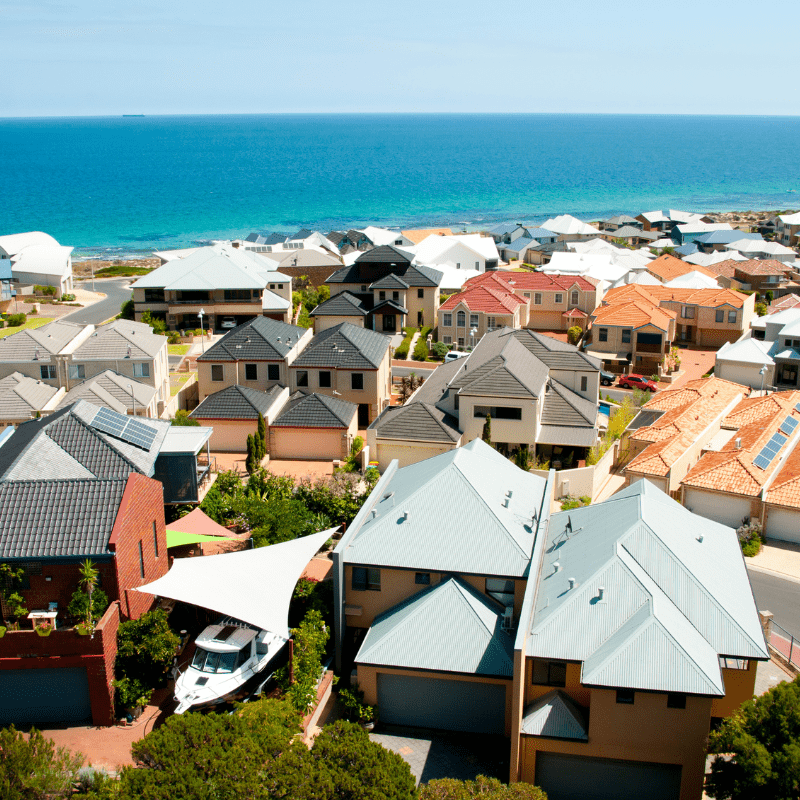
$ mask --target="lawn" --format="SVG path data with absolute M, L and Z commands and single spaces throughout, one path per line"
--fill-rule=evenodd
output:
M 11 327 L 0 329 L 0 338 L 11 335 L 25 329 L 32 329 L 41 327 L 46 324 L 53 321 L 53 318 L 42 318 L 37 317 L 33 318 L 29 318 L 22 326 Z
M 170 391 L 171 396 L 176 396 L 185 384 L 192 376 L 196 375 L 196 372 L 189 372 L 189 373 L 177 375 L 173 373 L 170 377 L 171 384 Z
M 126 277 L 139 276 L 149 274 L 152 270 L 147 268 L 128 266 L 110 266 L 98 270 L 94 273 L 95 277 Z
M 186 355 L 192 345 L 186 344 L 182 345 L 168 345 L 168 355 Z

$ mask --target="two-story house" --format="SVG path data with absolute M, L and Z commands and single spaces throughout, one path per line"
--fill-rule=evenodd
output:
M 31 294 L 35 285 L 46 285 L 55 287 L 57 297 L 73 291 L 72 256 L 73 247 L 60 245 L 51 235 L 38 231 L 30 232 L 0 236 L 0 260 L 8 260 L 11 265 L 11 280 L 19 293 Z
M 438 332 L 439 340 L 445 344 L 454 345 L 459 349 L 473 347 L 487 332 L 506 327 L 517 329 L 526 326 L 528 322 L 528 301 L 501 286 L 492 286 L 488 282 L 471 285 L 467 281 L 467 287 L 460 292 L 449 297 L 440 307 Z M 498 273 L 486 273 L 494 277 Z
M 796 212 L 792 214 L 777 215 L 775 230 L 776 236 L 784 246 L 797 246 L 800 232 L 800 212 Z
M 467 446 L 404 468 L 392 462 L 333 552 L 336 659 L 339 665 L 354 658 L 357 681 L 368 702 L 377 704 L 381 720 L 392 724 L 504 735 L 510 738 L 510 780 L 539 784 L 551 797 L 584 798 L 600 785 L 607 800 L 625 800 L 645 786 L 648 796 L 664 800 L 701 800 L 708 733 L 713 722 L 729 715 L 753 694 L 756 662 L 769 659 L 735 532 L 689 512 L 644 480 L 599 504 L 551 516 L 554 473 L 545 480 L 518 469 L 478 439 Z
M 263 316 L 286 322 L 290 320 L 292 308 L 292 278 L 271 268 L 270 262 L 258 254 L 225 245 L 217 245 L 191 250 L 186 256 L 173 259 L 132 283 L 136 320 L 146 311 L 164 320 L 170 330 L 205 329 L 222 333 L 255 317 Z

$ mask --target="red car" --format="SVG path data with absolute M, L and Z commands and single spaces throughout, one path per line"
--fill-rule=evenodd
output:
M 655 383 L 641 375 L 635 374 L 628 374 L 620 377 L 618 383 L 618 388 L 623 388 L 638 389 L 653 392 L 657 391 L 657 387 Z

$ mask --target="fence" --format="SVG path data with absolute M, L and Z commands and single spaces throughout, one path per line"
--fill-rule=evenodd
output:
M 767 635 L 768 644 L 793 667 L 800 670 L 800 641 L 770 618 L 768 626 Z
M 556 471 L 555 497 L 559 498 L 567 496 L 588 496 L 594 499 L 610 474 L 616 457 L 619 442 L 614 442 L 596 465 Z M 549 473 L 543 470 L 531 470 L 532 473 L 546 478 Z

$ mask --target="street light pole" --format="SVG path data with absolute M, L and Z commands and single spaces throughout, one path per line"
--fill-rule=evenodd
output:
M 198 312 L 198 316 L 200 320 L 201 333 L 202 353 L 205 354 L 204 336 L 203 321 L 203 317 L 205 313 L 204 309 L 201 308 L 200 312 Z
M 136 414 L 136 404 L 135 395 L 131 384 L 128 384 L 127 387 L 131 394 L 132 399 L 133 403 L 133 415 L 135 418 Z

